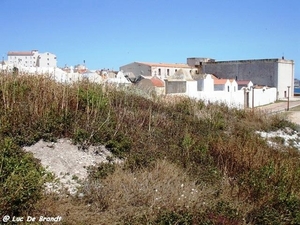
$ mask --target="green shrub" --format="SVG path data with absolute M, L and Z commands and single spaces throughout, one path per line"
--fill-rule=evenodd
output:
M 44 182 L 48 179 L 50 174 L 46 173 L 37 160 L 30 154 L 23 151 L 8 138 L 0 141 L 0 204 L 1 214 L 5 214 L 16 215 L 23 211 L 27 211 L 33 208 L 34 204 L 41 198 L 43 189 Z
M 241 224 L 242 219 L 237 209 L 236 209 L 228 202 L 223 201 L 219 201 L 215 206 L 207 210 L 206 215 L 207 213 L 206 220 L 207 222 L 205 223 L 212 224 L 233 225 L 235 225 Z
M 100 163 L 95 166 L 89 166 L 88 169 L 88 178 L 89 182 L 94 181 L 92 180 L 104 179 L 111 174 L 113 174 L 115 170 L 115 165 L 111 163 Z
M 250 222 L 254 224 L 260 224 L 264 225 L 271 224 L 300 224 L 300 199 L 294 196 L 280 200 L 278 200 L 267 202 L 259 208 L 255 209 L 248 214 L 247 219 Z
M 163 211 L 158 215 L 156 221 L 155 219 L 155 224 L 166 225 L 178 224 L 179 225 L 185 225 L 194 224 L 192 223 L 193 219 L 193 215 L 187 211 L 181 211 L 177 212 L 173 211 Z
M 129 152 L 131 147 L 131 143 L 129 139 L 123 136 L 120 135 L 113 140 L 109 140 L 106 144 L 105 147 L 112 153 L 116 156 L 120 158 L 124 157 L 126 153 L 128 153 Z

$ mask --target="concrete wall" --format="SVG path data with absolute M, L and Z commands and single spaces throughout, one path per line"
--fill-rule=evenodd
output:
M 204 101 L 208 103 L 224 103 L 231 107 L 244 108 L 248 107 L 251 108 L 253 107 L 252 102 L 254 96 L 254 107 L 269 104 L 276 101 L 277 88 L 262 88 L 252 89 L 246 88 L 241 90 L 237 90 L 237 84 L 235 80 L 231 81 L 227 80 L 226 84 L 220 85 L 224 88 L 219 91 L 214 91 L 213 87 L 216 86 L 212 81 L 211 76 L 206 76 L 206 78 L 204 79 L 189 81 L 169 81 L 165 80 L 166 88 L 166 94 L 174 94 L 185 95 L 192 98 Z M 199 85 L 201 88 L 204 91 L 199 91 Z M 228 88 L 229 86 L 229 92 L 227 88 Z
M 197 80 L 197 91 L 201 91 L 210 92 L 214 91 L 214 81 L 211 76 L 211 75 L 207 74 L 209 75 L 206 75 L 205 79 L 201 79 Z
M 221 78 L 228 78 L 240 80 L 251 80 L 255 84 L 272 87 L 276 87 L 278 90 L 278 98 L 284 98 L 284 92 L 287 88 L 288 82 L 291 87 L 293 86 L 294 72 L 294 64 L 292 60 L 270 59 L 263 60 L 247 60 L 233 61 L 215 62 L 203 63 L 202 69 L 204 73 L 210 73 L 215 75 Z
M 247 60 L 245 61 L 232 61 L 224 62 L 208 63 L 203 65 L 203 71 L 206 73 L 211 73 L 215 75 L 220 78 L 225 78 L 241 80 L 251 80 L 255 84 L 270 86 L 275 86 L 274 76 L 277 76 L 277 62 L 273 61 L 265 61 Z
M 243 108 L 247 107 L 252 108 L 252 98 L 253 94 L 251 89 L 248 93 L 248 98 L 247 97 L 247 92 L 244 92 L 244 90 L 239 90 L 235 92 L 218 91 L 212 92 L 198 92 L 198 96 L 197 99 L 200 99 L 206 101 L 204 102 L 219 103 L 224 103 L 231 107 Z M 269 88 L 265 89 L 254 89 L 254 107 L 255 107 L 268 104 L 273 103 L 276 101 L 276 88 Z
M 171 81 L 165 80 L 165 86 L 166 94 L 182 93 L 186 93 L 187 92 L 187 88 L 186 81 Z
M 196 99 L 203 100 L 207 103 L 224 103 L 229 106 L 232 107 L 240 108 L 244 108 L 244 92 L 242 91 L 231 92 L 221 91 L 217 91 L 213 92 L 199 92 L 198 94 L 198 98 Z
M 273 103 L 276 101 L 277 89 L 275 88 L 268 88 L 266 89 L 262 88 L 260 89 L 254 89 L 254 107 L 255 107 L 268 104 Z M 252 94 L 250 97 L 250 101 L 252 102 Z M 250 105 L 252 108 L 251 102 Z

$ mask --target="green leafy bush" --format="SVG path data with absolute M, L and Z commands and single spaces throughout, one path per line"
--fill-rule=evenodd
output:
M 249 213 L 247 219 L 250 222 L 254 224 L 260 224 L 264 225 L 271 224 L 300 224 L 300 199 L 295 197 L 296 196 L 291 196 L 291 197 L 280 200 L 278 200 L 267 202 L 259 208 L 256 209 L 250 212 Z
M 44 182 L 51 177 L 50 174 L 47 174 L 38 161 L 30 154 L 23 151 L 8 138 L 0 141 L 0 206 L 1 214 L 18 215 L 20 212 L 27 211 L 33 208 L 34 204 L 41 198 L 43 189 Z

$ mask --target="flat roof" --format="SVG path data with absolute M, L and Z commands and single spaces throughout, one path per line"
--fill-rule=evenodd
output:
M 294 63 L 294 61 L 292 60 L 281 59 L 277 58 L 272 58 L 274 59 L 257 59 L 241 60 L 234 60 L 222 61 L 206 62 L 206 64 L 210 64 L 225 63 L 241 63 L 258 62 L 272 62 L 289 63 Z
M 9 56 L 32 56 L 33 54 L 33 52 L 31 51 L 10 51 L 6 54 Z
M 193 68 L 187 64 L 181 63 L 160 63 L 144 62 L 134 62 L 137 63 L 142 64 L 155 67 L 165 67 L 180 68 Z

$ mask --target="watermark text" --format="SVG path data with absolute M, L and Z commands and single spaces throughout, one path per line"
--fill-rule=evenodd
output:
M 19 216 L 12 216 L 6 215 L 2 217 L 2 222 L 6 223 L 8 222 L 12 222 L 16 223 L 21 222 L 52 222 L 54 223 L 63 221 L 61 216 L 54 216 L 56 217 L 50 216 L 25 216 L 27 217 Z

